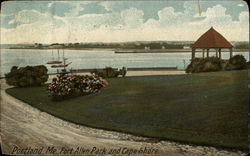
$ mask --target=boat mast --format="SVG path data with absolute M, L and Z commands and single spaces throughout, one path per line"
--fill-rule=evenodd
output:
M 66 64 L 65 60 L 66 60 L 64 56 L 64 48 L 63 51 L 63 58 L 64 66 L 64 70 L 66 70 L 65 64 Z
M 52 54 L 53 62 L 55 60 L 54 57 L 53 48 L 52 50 Z
M 58 50 L 58 62 L 60 60 L 59 49 Z

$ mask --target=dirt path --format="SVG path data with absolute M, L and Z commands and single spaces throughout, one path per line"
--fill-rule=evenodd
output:
M 73 148 L 73 153 L 79 147 L 92 151 L 94 147 L 99 148 L 106 148 L 106 153 L 111 149 L 117 149 L 121 148 L 120 154 L 126 155 L 126 149 L 138 149 L 143 148 L 158 150 L 157 155 L 168 155 L 172 156 L 179 155 L 219 155 L 223 156 L 234 155 L 244 155 L 244 153 L 238 152 L 231 152 L 217 149 L 210 147 L 192 146 L 165 141 L 155 142 L 155 143 L 145 138 L 137 137 L 121 133 L 113 132 L 90 128 L 73 124 L 54 117 L 44 112 L 42 112 L 21 101 L 14 98 L 5 93 L 5 89 L 9 87 L 2 79 L 1 82 L 1 144 L 3 153 L 11 153 L 16 145 L 20 148 L 30 147 L 33 148 L 42 148 L 42 155 L 45 155 L 46 149 L 53 146 L 57 149 L 56 154 L 57 156 L 63 147 L 68 148 Z M 98 151 L 95 150 L 92 154 Z M 148 155 L 153 155 L 154 152 Z M 69 155 L 70 150 L 68 152 Z

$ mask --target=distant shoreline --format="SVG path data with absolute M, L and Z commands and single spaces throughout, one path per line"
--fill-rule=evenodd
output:
M 124 53 L 190 53 L 193 51 L 190 49 L 154 49 L 150 50 L 138 49 L 124 49 L 122 50 L 117 50 L 114 52 L 119 54 Z M 249 52 L 249 49 L 234 49 L 233 52 Z M 199 52 L 197 53 L 204 52 L 200 49 L 198 49 L 194 52 Z M 222 49 L 222 52 L 230 52 L 230 51 L 226 49 Z M 217 52 L 213 49 L 212 49 L 208 52 Z
M 28 47 L 23 48 L 21 47 L 15 47 L 13 48 L 1 48 L 4 49 L 30 49 L 45 50 L 115 50 L 115 48 L 42 48 Z
M 36 50 L 34 49 L 41 50 L 80 50 L 107 50 L 105 51 L 111 50 L 118 54 L 135 53 L 190 53 L 193 51 L 190 49 L 152 49 L 148 50 L 142 49 L 124 49 L 106 48 L 20 48 L 16 47 L 18 48 L 2 48 L 5 49 L 24 49 L 31 50 L 29 49 Z M 249 49 L 234 49 L 233 52 L 249 52 Z M 227 49 L 222 49 L 222 52 L 229 52 L 229 50 Z M 199 53 L 203 51 L 201 49 L 198 49 L 195 51 Z M 208 52 L 216 52 L 214 51 L 216 50 L 212 49 Z

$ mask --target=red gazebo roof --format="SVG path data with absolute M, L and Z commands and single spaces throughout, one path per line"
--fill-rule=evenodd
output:
M 230 42 L 226 40 L 223 36 L 212 27 L 209 30 L 203 34 L 192 46 L 192 48 L 232 48 L 233 46 Z

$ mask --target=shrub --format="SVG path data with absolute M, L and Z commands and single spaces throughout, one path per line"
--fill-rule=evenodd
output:
M 119 70 L 119 75 L 122 75 L 122 77 L 126 77 L 125 76 L 127 72 L 127 69 L 125 67 L 121 67 L 123 68 Z
M 222 70 L 222 60 L 216 57 L 209 57 L 204 59 L 204 64 L 203 71 L 206 72 L 218 71 Z
M 200 61 L 201 63 L 201 58 L 196 58 L 192 59 L 190 64 L 187 66 L 186 71 L 188 73 L 194 73 L 201 70 L 200 67 L 201 69 L 201 65 Z
M 243 55 L 237 55 L 233 56 L 232 58 L 230 58 L 226 67 L 226 70 L 238 70 L 245 69 L 247 68 L 247 64 L 246 60 Z
M 188 73 L 192 73 L 207 72 L 219 71 L 223 69 L 223 65 L 224 63 L 221 59 L 214 57 L 209 57 L 207 58 L 195 58 L 191 60 L 191 62 L 186 69 L 187 74 Z
M 55 77 L 50 84 L 48 86 L 48 91 L 53 100 L 62 100 L 67 98 L 76 96 L 89 94 L 92 93 L 99 92 L 101 88 L 102 88 L 108 85 L 107 81 L 96 75 L 73 75 L 61 74 L 63 75 L 58 75 L 56 79 Z
M 118 77 L 119 75 L 123 75 L 121 76 L 125 77 L 127 71 L 125 67 L 124 67 L 121 69 L 119 71 L 110 67 L 106 67 L 105 69 L 100 69 L 98 70 L 96 69 L 90 73 L 93 73 L 101 77 L 106 78 Z
M 114 77 L 118 77 L 119 74 L 118 71 L 110 67 L 106 67 L 104 70 L 105 72 L 104 73 L 106 74 L 103 76 L 109 78 Z
M 36 86 L 40 86 L 44 84 L 48 79 L 47 69 L 46 66 L 42 65 L 37 65 L 39 66 L 29 66 L 17 68 L 19 67 L 15 66 L 12 67 L 10 72 L 6 74 L 5 73 L 5 77 L 7 84 L 19 87 Z

